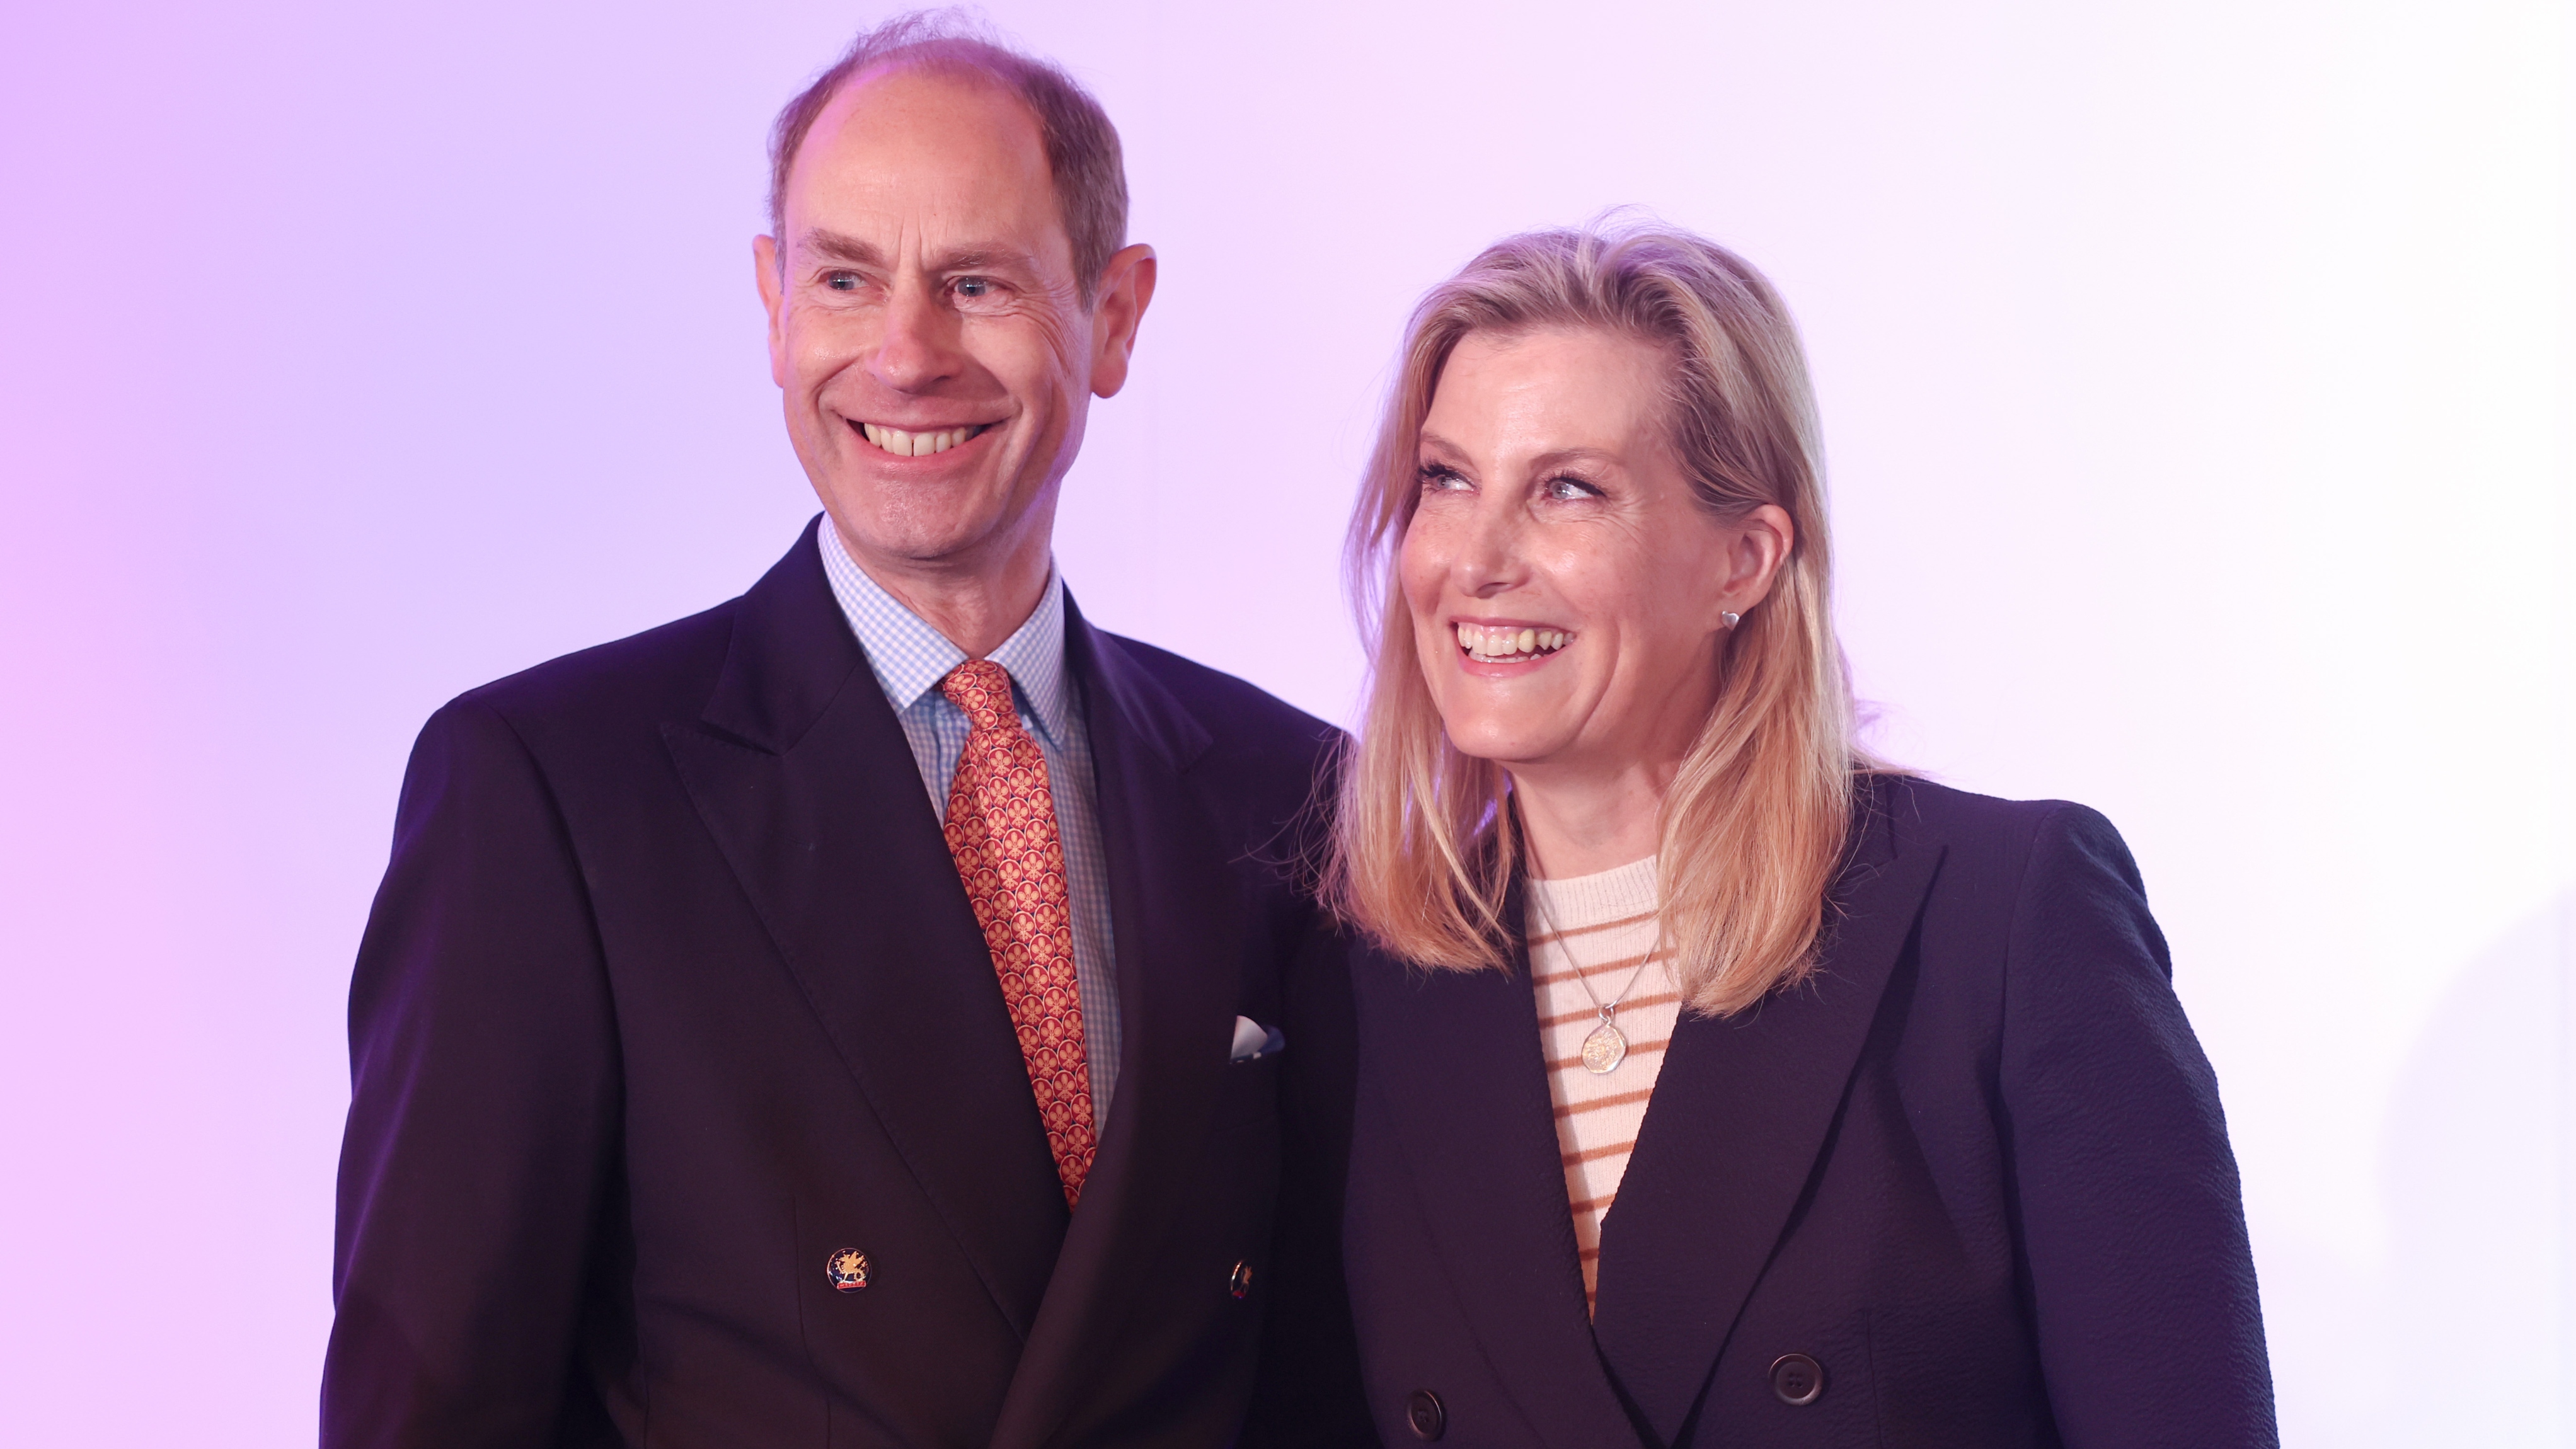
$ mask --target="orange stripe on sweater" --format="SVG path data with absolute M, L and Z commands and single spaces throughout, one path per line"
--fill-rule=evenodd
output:
M 1638 967 L 1651 960 L 1669 960 L 1674 953 L 1669 950 L 1659 950 L 1614 960 L 1596 965 L 1580 967 L 1573 971 L 1557 970 L 1535 975 L 1533 981 L 1542 986 L 1573 979 L 1578 976 L 1589 978 L 1609 972 Z
M 1654 920 L 1657 912 L 1651 911 L 1623 918 L 1532 936 L 1525 943 L 1531 948 L 1569 938 L 1621 927 L 1637 925 Z
M 1648 1100 L 1653 1090 L 1649 1088 L 1594 1099 L 1580 1103 L 1557 1106 L 1554 1114 L 1559 1118 L 1569 1117 L 1577 1113 Z

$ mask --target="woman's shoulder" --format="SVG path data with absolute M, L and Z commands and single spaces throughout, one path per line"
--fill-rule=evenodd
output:
M 2100 811 L 2063 799 L 2011 800 L 1958 789 L 1912 775 L 1876 774 L 1861 777 L 1856 793 L 1859 859 L 1938 851 L 1943 857 L 1942 873 L 1953 892 L 1964 889 L 2000 907 L 2036 888 L 2049 895 L 2077 887 L 2143 899 L 2144 887 L 2136 862 L 2119 831 Z
M 2014 800 L 1962 790 L 1920 776 L 1890 772 L 1864 774 L 1856 781 L 1855 798 L 1861 831 L 1887 830 L 1900 850 L 1924 844 L 1950 850 L 2026 852 L 2043 839 L 2119 840 L 2118 832 L 2104 815 L 2088 806 L 2063 799 Z

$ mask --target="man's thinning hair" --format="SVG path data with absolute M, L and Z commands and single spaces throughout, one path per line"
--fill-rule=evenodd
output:
M 782 109 L 772 128 L 769 216 L 783 266 L 789 243 L 783 224 L 785 192 L 796 155 L 817 117 L 846 81 L 870 71 L 894 65 L 988 80 L 1018 98 L 1038 120 L 1083 305 L 1091 306 L 1112 256 L 1124 245 L 1128 200 L 1119 136 L 1098 101 L 1056 64 L 1011 49 L 955 10 L 904 13 L 860 34 L 839 59 Z

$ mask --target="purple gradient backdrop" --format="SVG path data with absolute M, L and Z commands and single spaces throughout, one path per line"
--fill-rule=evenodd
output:
M 2244 1169 L 2291 1444 L 2560 1444 L 2576 1429 L 2570 1195 L 2575 688 L 2570 487 L 2571 28 L 2564 6 L 2521 0 L 2354 9 L 2278 0 L 2133 6 L 1310 4 L 1274 14 L 1108 0 L 993 7 L 997 22 L 1093 82 L 1127 135 L 1137 219 L 1165 268 L 1131 393 L 1097 410 L 1059 538 L 1066 573 L 1095 616 L 1346 718 L 1359 671 L 1333 554 L 1398 325 L 1413 296 L 1495 234 L 1636 201 L 1739 246 L 1783 284 L 1812 345 L 1834 461 L 1845 633 L 1891 752 L 1966 787 L 2094 802 L 2129 831 L 2177 948 L 2179 983 L 2222 1073 Z M 160 4 L 17 7 L 0 18 L 0 678 L 0 1242 L 0 1442 L 261 1446 L 307 1439 L 328 1300 L 331 1173 L 345 1091 L 342 996 L 411 733 L 439 701 L 486 678 L 707 605 L 755 578 L 814 507 L 779 427 L 749 276 L 767 117 L 872 11 L 821 6 Z

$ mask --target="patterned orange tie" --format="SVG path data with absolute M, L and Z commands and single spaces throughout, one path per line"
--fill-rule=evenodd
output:
M 989 660 L 969 660 L 941 680 L 941 692 L 965 713 L 970 727 L 952 783 L 943 831 L 989 948 L 1069 1205 L 1076 1205 L 1096 1147 L 1085 1035 L 1075 967 L 1065 867 L 1044 757 L 1036 739 L 1019 723 L 1006 670 Z

